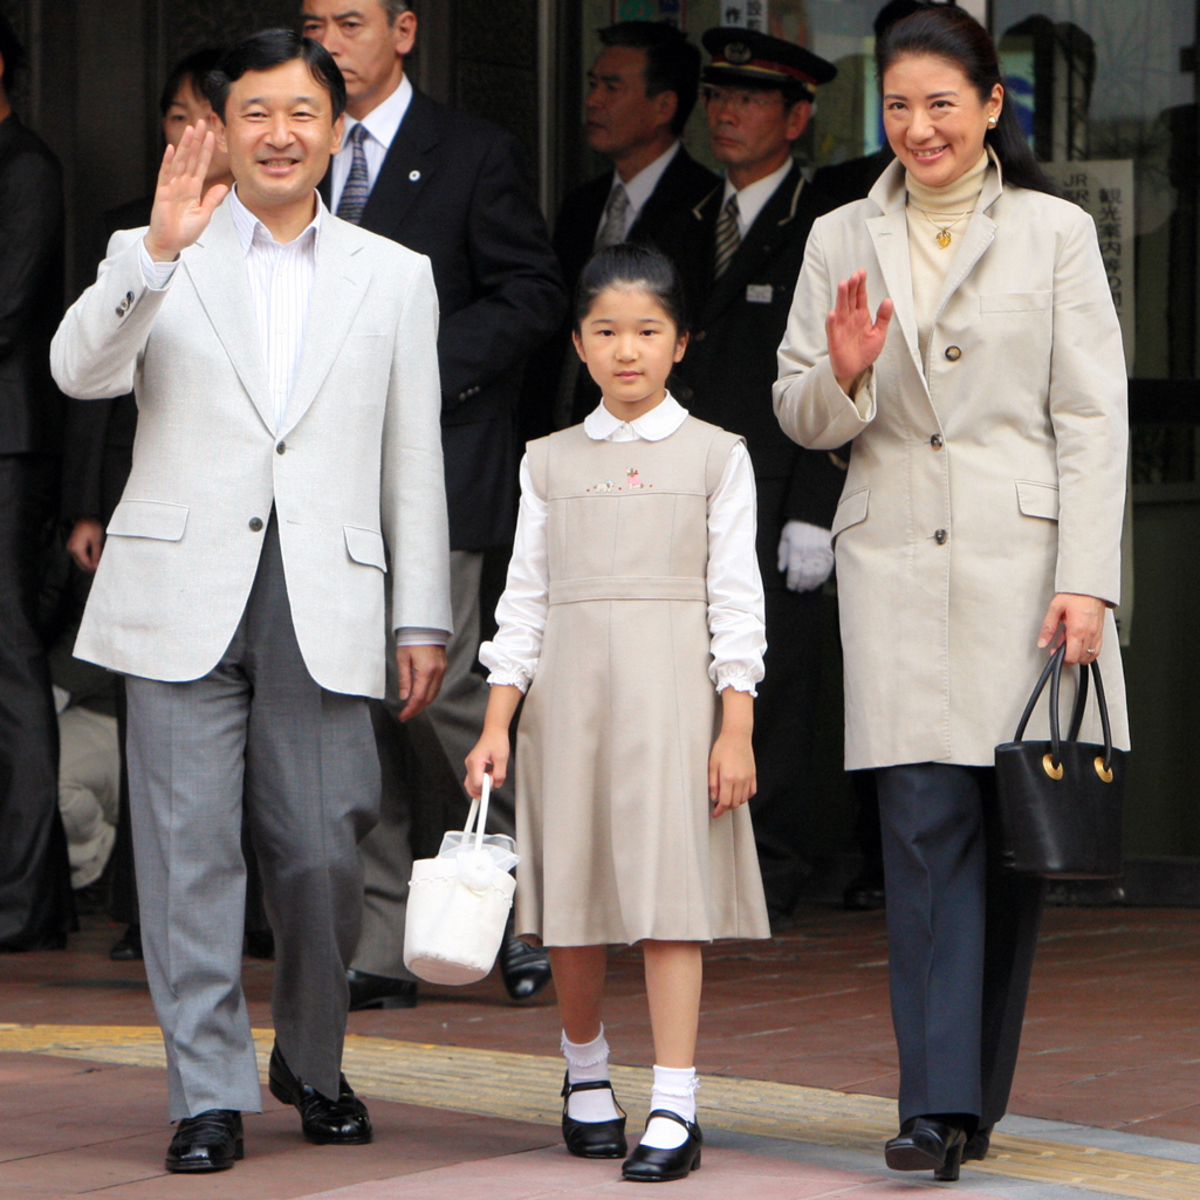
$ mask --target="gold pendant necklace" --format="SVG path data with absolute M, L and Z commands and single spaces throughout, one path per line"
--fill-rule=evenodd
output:
M 950 246 L 952 240 L 951 229 L 966 217 L 970 216 L 973 210 L 959 214 L 946 224 L 942 225 L 937 221 L 925 210 L 916 208 L 937 231 L 935 239 L 939 247 L 943 250 Z

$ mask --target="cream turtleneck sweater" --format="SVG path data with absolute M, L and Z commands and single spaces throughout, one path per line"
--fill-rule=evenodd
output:
M 907 205 L 906 210 L 914 309 L 917 321 L 919 346 L 923 368 L 927 370 L 927 350 L 939 299 L 949 269 L 961 247 L 964 233 L 983 187 L 984 175 L 991 164 L 986 149 L 976 164 L 953 182 L 939 188 L 922 184 L 906 172 Z M 950 224 L 951 243 L 944 248 L 938 244 L 937 237 L 941 229 Z M 956 216 L 969 214 L 956 222 Z

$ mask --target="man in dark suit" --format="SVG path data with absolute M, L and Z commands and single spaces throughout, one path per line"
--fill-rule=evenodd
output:
M 610 159 L 614 168 L 567 194 L 556 219 L 553 242 L 569 294 L 573 294 L 580 272 L 595 248 L 627 240 L 658 243 L 675 222 L 716 184 L 717 176 L 690 156 L 679 141 L 697 97 L 701 54 L 678 29 L 658 22 L 626 20 L 597 32 L 604 48 L 589 71 L 585 115 L 585 130 L 588 147 Z M 549 407 L 555 404 L 554 426 L 581 421 L 599 401 L 599 393 L 573 350 L 568 320 L 545 358 L 545 369 L 530 374 L 540 393 L 529 406 L 547 417 L 538 433 L 550 432 Z
M 405 740 L 391 717 L 376 708 L 376 724 L 385 782 L 381 824 L 362 845 L 366 874 L 366 913 L 351 978 L 351 1006 L 415 1002 L 415 982 L 403 966 L 404 908 L 411 862 L 412 787 L 385 781 L 410 774 L 413 749 L 427 781 L 448 780 L 464 817 L 463 762 L 481 729 L 488 688 L 473 668 L 480 643 L 480 586 L 485 550 L 509 543 L 515 522 L 519 452 L 516 415 L 521 370 L 529 354 L 558 328 L 566 305 L 561 278 L 515 137 L 494 125 L 441 105 L 412 87 L 403 66 L 416 41 L 417 17 L 403 0 L 363 0 L 352 8 L 339 0 L 304 0 L 302 32 L 326 45 L 344 74 L 348 96 L 346 136 L 322 188 L 336 214 L 431 258 L 441 311 L 438 351 L 443 397 L 442 429 L 450 526 L 454 629 L 441 696 L 428 711 L 428 726 L 417 725 Z M 545 984 L 549 966 L 540 950 L 525 965 L 523 943 L 509 943 L 502 959 L 510 992 Z M 500 792 L 493 807 L 500 828 L 512 833 L 512 793 Z
M 0 951 L 63 947 L 74 920 L 66 840 L 58 810 L 58 734 L 47 657 L 36 625 L 42 533 L 55 515 L 62 428 L 62 397 L 49 375 L 49 345 L 62 311 L 63 263 L 63 193 L 59 162 L 40 138 L 22 124 L 9 102 L 12 78 L 24 61 L 23 49 L 5 18 L 0 20 L 0 541 Z
M 844 479 L 844 465 L 826 453 L 805 451 L 781 434 L 770 402 L 776 359 L 811 225 L 829 207 L 817 190 L 806 184 L 790 148 L 808 124 L 815 87 L 834 78 L 836 68 L 799 46 L 755 32 L 733 28 L 707 31 L 702 40 L 714 58 L 703 74 L 703 97 L 714 155 L 727 167 L 726 179 L 690 210 L 663 246 L 680 264 L 693 314 L 693 338 L 679 371 L 692 395 L 680 397 L 691 413 L 745 436 L 755 471 L 758 499 L 758 549 L 766 596 L 767 672 L 756 703 L 754 747 L 759 776 L 754 817 L 768 905 L 776 916 L 791 911 L 807 869 L 799 813 L 808 782 L 819 684 L 821 588 L 833 568 L 829 529 Z

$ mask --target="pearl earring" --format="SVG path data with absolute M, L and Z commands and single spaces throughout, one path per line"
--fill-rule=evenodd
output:
M 988 118 L 987 125 L 989 129 L 995 129 L 997 126 L 997 119 L 994 115 Z

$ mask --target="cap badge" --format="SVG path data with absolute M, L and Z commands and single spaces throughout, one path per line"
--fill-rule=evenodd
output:
M 752 52 L 748 46 L 740 42 L 731 42 L 726 45 L 724 55 L 727 62 L 737 66 L 743 65 L 751 60 Z

